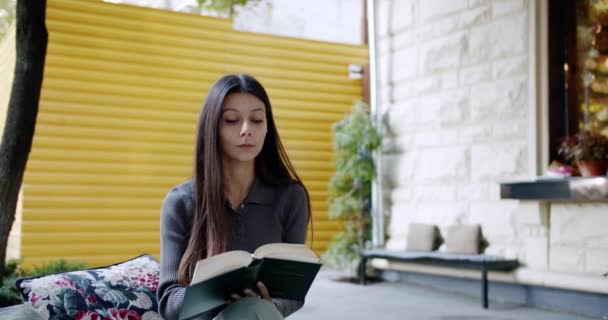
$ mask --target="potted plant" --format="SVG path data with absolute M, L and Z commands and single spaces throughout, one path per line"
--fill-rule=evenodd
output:
M 345 222 L 343 231 L 335 237 L 324 257 L 325 262 L 333 267 L 349 271 L 354 271 L 359 260 L 359 252 L 368 244 L 371 237 L 370 203 L 371 197 L 371 182 L 375 178 L 376 172 L 372 153 L 380 146 L 381 138 L 373 124 L 369 112 L 369 105 L 363 102 L 356 102 L 353 107 L 352 112 L 333 126 L 334 136 L 334 149 L 336 153 L 336 171 L 329 184 L 330 195 L 329 215 L 331 219 L 337 219 Z
M 583 176 L 598 176 L 607 174 L 608 166 L 608 137 L 601 134 L 586 130 L 582 130 L 575 135 L 564 138 L 559 146 L 558 153 L 563 156 L 566 160 L 573 162 L 579 169 Z

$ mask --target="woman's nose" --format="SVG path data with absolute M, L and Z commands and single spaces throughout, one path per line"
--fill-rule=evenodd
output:
M 251 136 L 251 129 L 249 123 L 246 121 L 245 121 L 241 129 L 241 136 Z

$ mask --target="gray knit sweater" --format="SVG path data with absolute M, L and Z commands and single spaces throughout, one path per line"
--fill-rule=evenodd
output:
M 237 210 L 233 210 L 230 206 L 226 206 L 226 212 L 230 217 L 231 228 L 229 237 L 228 250 L 245 250 L 251 252 L 263 244 L 280 242 L 289 243 L 305 243 L 307 228 L 307 200 L 305 192 L 301 185 L 294 183 L 282 186 L 270 186 L 256 179 L 249 194 Z M 178 320 L 185 292 L 185 288 L 178 284 L 178 268 L 188 242 L 189 233 L 194 219 L 195 203 L 194 185 L 192 181 L 188 181 L 171 189 L 164 200 L 162 207 L 160 229 L 161 237 L 160 280 L 157 296 L 159 303 L 159 314 L 166 320 Z M 304 302 L 278 299 L 272 299 L 280 312 L 285 317 L 301 308 Z M 213 319 L 218 313 L 205 315 L 200 319 Z

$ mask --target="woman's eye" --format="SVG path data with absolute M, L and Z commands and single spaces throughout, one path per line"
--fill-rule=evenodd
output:
M 252 122 L 259 124 L 259 123 L 263 123 L 263 120 L 261 119 L 253 119 Z
M 234 124 L 238 122 L 238 120 L 234 119 L 225 119 L 225 122 L 229 124 Z

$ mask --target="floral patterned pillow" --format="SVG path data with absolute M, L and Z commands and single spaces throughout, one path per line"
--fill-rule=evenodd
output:
M 151 255 L 142 255 L 128 261 L 101 268 L 47 275 L 33 278 L 19 279 L 16 284 L 24 302 L 31 302 L 43 319 L 56 320 L 72 319 L 81 320 L 162 320 L 157 311 L 156 291 L 158 286 L 159 276 L 159 264 Z

